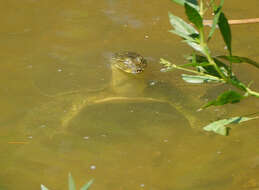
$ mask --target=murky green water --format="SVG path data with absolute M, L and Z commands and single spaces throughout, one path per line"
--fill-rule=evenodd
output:
M 176 37 L 167 32 L 169 28 L 167 14 L 169 10 L 182 16 L 183 10 L 169 1 L 141 0 L 103 0 L 99 1 L 87 0 L 69 1 L 15 0 L 1 2 L 0 13 L 1 22 L 0 33 L 0 73 L 0 103 L 0 189 L 8 190 L 19 189 L 40 189 L 40 184 L 44 184 L 51 189 L 67 189 L 67 174 L 71 171 L 79 187 L 90 178 L 96 178 L 92 189 L 123 190 L 132 189 L 165 190 L 174 189 L 220 190 L 259 189 L 259 122 L 254 120 L 233 128 L 229 137 L 224 137 L 207 134 L 200 130 L 200 126 L 220 117 L 226 117 L 259 111 L 259 102 L 252 98 L 237 105 L 229 105 L 224 108 L 211 108 L 206 112 L 194 112 L 200 105 L 220 91 L 218 87 L 185 86 L 179 78 L 179 72 L 171 73 L 161 73 L 157 63 L 160 57 L 168 58 L 177 64 L 183 62 L 183 54 L 187 54 L 191 51 Z M 110 91 L 111 69 L 108 61 L 112 53 L 124 50 L 138 52 L 147 58 L 149 65 L 147 71 L 147 87 L 140 96 L 150 98 L 146 100 L 116 100 L 100 102 L 103 98 L 115 97 Z M 233 26 L 233 49 L 235 54 L 249 57 L 258 62 L 259 25 L 249 25 Z M 248 5 L 244 6 L 241 1 L 228 1 L 225 8 L 226 14 L 233 19 L 257 17 L 258 0 L 250 0 Z M 241 65 L 236 71 L 244 81 L 254 80 L 254 89 L 259 90 L 258 73 L 253 67 Z M 217 53 L 222 53 L 224 45 L 217 38 L 212 43 Z M 99 103 L 82 106 L 87 99 L 93 99 Z M 189 117 L 191 112 L 196 120 L 193 124 Z M 174 101 L 171 106 L 167 101 Z

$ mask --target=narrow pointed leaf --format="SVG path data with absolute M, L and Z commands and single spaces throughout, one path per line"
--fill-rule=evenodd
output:
M 220 2 L 219 6 L 216 6 L 214 2 L 213 5 L 214 12 L 220 7 L 222 7 L 224 3 L 224 0 L 220 0 Z M 213 0 L 213 1 L 214 1 L 215 0 Z
M 236 86 L 236 87 L 241 89 L 245 91 L 246 91 L 246 87 L 247 88 L 245 84 L 240 81 L 237 77 L 233 75 L 233 77 L 232 75 L 229 81 L 229 83 L 230 81 L 232 85 Z
M 189 4 L 191 6 L 197 10 L 199 10 L 199 8 L 197 0 L 171 0 L 174 2 L 183 6 L 184 6 L 185 3 Z
M 211 131 L 215 133 L 221 135 L 226 136 L 228 135 L 228 131 L 226 126 L 225 128 L 225 124 L 222 123 L 225 123 L 225 120 L 220 120 L 215 122 L 214 122 L 208 125 L 203 128 L 206 131 Z
M 48 188 L 41 184 L 41 190 L 48 190 Z
M 181 66 L 187 66 L 198 67 L 202 67 L 210 65 L 211 64 L 207 62 L 204 62 L 200 63 L 195 63 L 185 64 Z
M 221 12 L 219 17 L 219 21 L 218 23 L 220 31 L 226 45 L 230 55 L 232 55 L 232 51 L 231 44 L 232 39 L 230 25 L 229 27 L 228 21 L 223 12 Z
M 177 35 L 183 38 L 184 39 L 189 40 L 187 41 L 195 42 L 195 38 L 191 36 L 186 34 L 186 33 L 176 30 L 170 30 L 169 32 Z
M 227 91 L 218 96 L 217 99 L 209 102 L 204 106 L 202 107 L 204 108 L 214 105 L 214 106 L 218 106 L 223 105 L 229 103 L 233 103 L 231 104 L 235 103 L 240 102 L 241 99 L 245 97 L 241 95 L 235 91 L 229 90 L 231 91 Z
M 194 27 L 187 23 L 179 17 L 176 16 L 171 13 L 168 13 L 169 17 L 169 20 L 171 24 L 174 28 L 176 30 L 179 32 L 180 32 L 186 35 L 191 36 L 193 34 L 198 34 L 198 33 L 195 29 Z
M 218 7 L 218 9 L 214 12 L 215 16 L 214 15 L 213 21 L 210 32 L 208 36 L 208 42 L 210 40 L 212 36 L 215 31 L 216 27 L 218 23 L 220 14 L 221 14 L 222 6 Z
M 192 61 L 191 59 L 192 64 L 196 64 L 195 65 L 197 64 L 196 55 L 194 52 L 192 55 Z
M 204 53 L 200 45 L 192 41 L 186 40 L 183 41 L 185 42 L 190 46 L 197 51 L 198 51 L 204 54 Z
M 224 0 L 221 0 L 220 3 L 220 5 L 218 6 L 222 7 L 224 3 Z
M 257 68 L 259 68 L 259 63 L 255 62 L 255 61 L 245 57 L 235 56 L 218 56 L 216 57 L 221 58 L 229 61 L 233 63 L 247 63 Z
M 91 180 L 82 187 L 81 186 L 80 190 L 88 190 L 89 188 L 92 184 L 94 180 L 93 179 Z
M 70 190 L 76 190 L 76 188 L 75 183 L 71 174 L 70 172 L 69 174 L 69 178 L 68 183 L 69 181 L 68 188 Z
M 231 124 L 238 124 L 242 122 L 248 121 L 254 119 L 258 119 L 259 117 L 251 117 L 253 118 L 239 116 L 237 117 L 233 117 L 228 119 L 224 119 L 213 122 L 208 125 L 202 128 L 206 131 L 210 131 L 215 133 L 218 134 L 226 136 L 228 135 L 228 127 L 227 129 L 226 125 Z
M 211 65 L 199 65 L 203 67 L 201 68 L 199 67 L 200 70 L 206 74 L 214 76 L 218 78 L 222 78 L 221 77 L 215 68 Z M 213 57 L 214 62 L 218 65 L 219 68 L 225 72 L 229 73 L 230 71 L 227 65 L 218 59 L 214 58 Z M 208 62 L 208 59 L 204 56 L 200 55 L 196 55 L 196 59 L 198 63 Z M 188 57 L 188 60 L 192 61 L 192 57 Z
M 186 82 L 195 84 L 202 83 L 207 83 L 212 82 L 210 83 L 214 82 L 213 83 L 217 82 L 221 82 L 221 80 L 214 77 L 207 76 L 193 75 L 182 74 L 182 79 Z
M 228 56 L 222 55 L 224 56 L 217 56 L 217 57 L 231 62 L 232 63 L 242 63 L 242 59 L 240 57 L 236 56 Z
M 188 4 L 186 3 L 184 4 L 185 8 L 185 12 L 190 22 L 192 22 L 196 27 L 200 29 L 201 27 L 202 29 L 203 25 L 202 19 L 198 11 Z
M 198 43 L 199 37 L 199 35 L 197 31 L 194 27 L 187 23 L 185 21 L 178 17 L 170 13 L 169 14 L 169 19 L 171 24 L 174 28 L 174 30 L 170 30 L 170 32 L 176 34 L 181 37 L 184 38 L 184 42 L 185 42 L 189 45 L 196 50 L 201 52 L 202 53 L 203 53 L 202 49 Z

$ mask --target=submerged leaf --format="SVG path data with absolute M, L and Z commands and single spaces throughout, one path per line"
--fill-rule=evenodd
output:
M 224 119 L 213 122 L 208 125 L 202 128 L 206 131 L 211 131 L 221 135 L 227 136 L 228 134 L 228 127 L 227 129 L 226 125 L 231 124 L 238 124 L 242 122 L 248 121 L 254 119 L 258 119 L 259 117 L 251 117 L 253 118 L 239 116 L 237 117 L 233 117 L 228 119 Z
M 74 180 L 71 174 L 72 173 L 69 173 L 68 180 L 68 189 L 71 190 L 76 190 L 76 188 Z M 94 180 L 93 179 L 91 180 L 84 185 L 84 186 L 79 189 L 81 190 L 88 190 L 89 188 L 92 184 Z M 43 185 L 41 183 L 41 190 L 48 190 L 48 188 L 47 188 Z
M 196 27 L 200 29 L 201 27 L 202 29 L 203 25 L 202 19 L 199 13 L 196 9 L 192 7 L 187 3 L 184 4 L 185 8 L 185 12 L 190 22 L 192 22 Z
M 235 103 L 240 102 L 241 99 L 245 97 L 241 95 L 235 91 L 229 90 L 231 91 L 227 91 L 218 96 L 216 100 L 213 100 L 209 102 L 204 106 L 202 107 L 204 108 L 208 107 L 212 105 L 217 106 L 223 105 L 229 103 L 233 103 L 231 104 Z
M 190 83 L 195 83 L 193 84 L 197 83 L 195 84 L 200 83 L 204 83 L 215 82 L 213 83 L 217 82 L 221 82 L 221 80 L 216 78 L 217 77 L 204 76 L 196 75 L 192 75 L 182 74 L 182 79 L 187 82 Z
M 48 188 L 41 184 L 41 190 L 48 190 Z
M 88 189 L 92 184 L 94 180 L 93 179 L 91 180 L 82 187 L 81 186 L 80 190 L 88 190 Z
M 76 190 L 76 188 L 75 183 L 71 174 L 72 173 L 69 173 L 69 177 L 68 182 L 69 182 L 68 187 L 69 190 Z
M 230 54 L 231 56 L 232 54 L 231 40 L 232 41 L 231 31 L 228 21 L 223 12 L 221 12 L 219 18 L 219 23 L 218 21 L 219 28 L 225 43 Z
M 227 136 L 228 134 L 227 126 L 226 128 L 224 122 L 228 120 L 226 119 L 222 120 L 220 120 L 212 123 L 208 125 L 203 128 L 206 131 L 211 131 L 217 134 L 224 135 L 222 136 Z

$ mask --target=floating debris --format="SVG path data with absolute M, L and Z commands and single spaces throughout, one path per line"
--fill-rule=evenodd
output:
M 92 170 L 95 170 L 97 168 L 95 167 L 97 166 L 94 165 L 90 166 L 91 171 Z

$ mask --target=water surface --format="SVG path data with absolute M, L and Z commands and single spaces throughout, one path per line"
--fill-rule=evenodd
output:
M 98 90 L 108 87 L 111 79 L 111 69 L 108 61 L 112 53 L 120 51 L 133 51 L 142 54 L 149 62 L 150 81 L 155 83 L 142 95 L 178 102 L 183 107 L 194 111 L 208 99 L 216 96 L 223 89 L 217 86 L 205 87 L 185 85 L 179 78 L 181 72 L 161 73 L 158 63 L 160 57 L 166 58 L 177 64 L 183 64 L 183 55 L 192 52 L 179 38 L 167 32 L 170 28 L 166 12 L 171 11 L 178 15 L 183 15 L 183 9 L 169 1 L 141 0 L 102 0 L 97 2 L 92 0 L 82 0 L 74 1 L 13 0 L 2 2 L 0 10 L 1 25 L 0 30 L 0 56 L 1 66 L 0 85 L 1 104 L 0 113 L 0 189 L 8 190 L 19 189 L 39 189 L 41 183 L 52 189 L 67 189 L 67 174 L 71 171 L 79 187 L 92 178 L 96 179 L 91 189 L 147 189 L 160 190 L 179 189 L 185 190 L 189 189 L 200 190 L 215 189 L 238 190 L 259 188 L 259 137 L 258 121 L 254 120 L 233 128 L 229 137 L 218 136 L 203 132 L 200 126 L 193 128 L 184 114 L 174 107 L 162 102 L 112 102 L 89 106 L 82 109 L 72 120 L 64 130 L 61 121 L 77 99 L 96 96 Z M 259 25 L 247 25 L 233 26 L 233 50 L 235 54 L 249 57 L 258 62 Z M 235 105 L 229 105 L 224 108 L 211 108 L 206 112 L 193 114 L 204 124 L 217 118 L 257 112 L 259 108 L 258 100 L 252 98 Z M 248 18 L 258 17 L 258 1 L 252 0 L 244 6 L 242 1 L 228 1 L 224 10 L 229 18 L 238 19 L 244 15 Z M 254 81 L 252 88 L 259 90 L 258 73 L 252 66 L 241 65 L 234 68 L 245 82 Z M 224 44 L 218 41 L 221 37 L 217 36 L 210 46 L 219 54 L 224 53 Z

